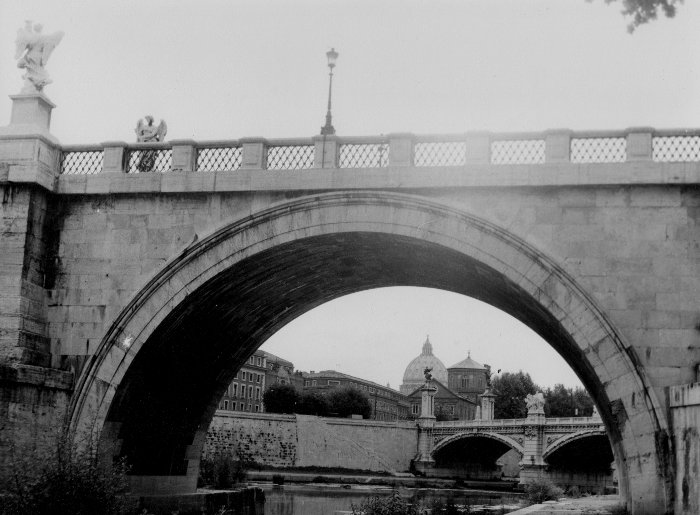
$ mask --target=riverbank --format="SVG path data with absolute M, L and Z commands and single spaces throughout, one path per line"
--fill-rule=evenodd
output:
M 509 515 L 622 515 L 627 513 L 622 506 L 619 495 L 593 495 L 574 499 L 564 498 L 557 501 L 548 501 L 544 503 L 532 505 L 510 513 Z
M 407 473 L 375 475 L 359 474 L 350 472 L 296 471 L 276 470 L 248 470 L 246 479 L 251 482 L 277 482 L 281 480 L 285 483 L 312 484 L 326 484 L 331 483 L 336 484 L 380 486 L 411 488 L 483 490 L 505 492 L 514 492 L 518 483 L 514 481 L 485 481 L 459 480 L 417 477 Z

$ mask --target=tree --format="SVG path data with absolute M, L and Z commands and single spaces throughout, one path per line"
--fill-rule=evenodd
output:
M 297 406 L 300 400 L 300 394 L 292 384 L 272 384 L 267 388 L 263 394 L 263 400 L 266 412 L 275 413 L 289 414 L 297 412 Z
M 534 394 L 540 389 L 533 381 L 529 374 L 522 371 L 516 373 L 506 372 L 492 379 L 492 391 L 495 396 L 494 414 L 494 418 L 498 419 L 509 418 L 525 418 L 527 414 L 525 399 L 528 394 Z
M 303 414 L 319 416 L 327 416 L 329 412 L 329 403 L 327 397 L 320 392 L 311 390 L 309 391 L 302 392 L 298 405 L 298 413 Z
M 659 10 L 663 11 L 665 16 L 671 18 L 675 16 L 677 5 L 683 3 L 683 0 L 621 0 L 623 7 L 622 14 L 631 18 L 631 22 L 628 26 L 628 31 L 631 33 L 640 25 L 650 22 L 658 17 Z M 611 3 L 619 0 L 604 0 L 608 3 Z
M 360 390 L 350 387 L 336 388 L 327 395 L 329 406 L 329 413 L 333 416 L 344 417 L 348 417 L 352 415 L 362 415 L 363 418 L 370 418 L 372 408 L 367 394 Z
M 547 388 L 544 393 L 545 401 L 545 415 L 549 417 L 567 417 L 580 416 L 591 416 L 593 409 L 593 401 L 585 390 L 579 387 L 573 388 L 568 388 L 561 384 L 557 384 L 552 388 Z

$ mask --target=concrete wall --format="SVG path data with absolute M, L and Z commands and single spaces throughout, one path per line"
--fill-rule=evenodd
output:
M 675 514 L 680 515 L 700 514 L 700 481 L 699 477 L 700 467 L 700 382 L 676 387 L 670 389 L 670 401 L 671 407 L 676 466 L 675 497 Z
M 411 459 L 415 457 L 417 446 L 417 432 L 413 423 L 403 422 L 379 422 L 364 420 L 335 419 L 301 415 L 247 414 L 230 414 L 220 411 L 215 416 L 208 431 L 203 456 L 208 457 L 218 454 L 229 455 L 237 459 L 249 460 L 262 465 L 276 467 L 340 467 L 350 469 L 377 471 L 408 471 Z

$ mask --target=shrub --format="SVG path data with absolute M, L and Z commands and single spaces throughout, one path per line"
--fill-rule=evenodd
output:
M 540 503 L 549 500 L 556 500 L 563 495 L 563 490 L 555 485 L 547 479 L 540 478 L 532 481 L 525 485 L 525 491 L 528 501 L 534 504 Z
M 127 508 L 128 476 L 128 468 L 124 460 L 120 460 L 110 465 L 106 465 L 100 460 L 97 450 L 97 438 L 88 438 L 81 442 L 76 442 L 67 431 L 57 437 L 55 446 L 48 453 L 35 451 L 16 452 L 13 458 L 13 480 L 9 487 L 9 493 L 0 507 L 0 514 L 5 515 L 25 514 L 40 515 L 117 515 L 124 513 Z
M 212 458 L 202 459 L 200 463 L 200 471 L 198 481 L 198 486 L 202 487 L 206 486 L 218 489 L 226 489 L 230 488 L 236 484 L 244 481 L 247 477 L 246 466 L 241 460 L 235 460 L 229 456 L 221 455 L 217 455 Z
M 578 498 L 582 497 L 582 494 L 579 487 L 576 485 L 572 485 L 574 486 L 569 487 L 566 491 L 567 496 L 573 498 Z
M 380 497 L 376 496 L 368 498 L 358 505 L 351 503 L 351 510 L 353 515 L 420 515 L 422 509 L 417 504 L 413 504 L 401 498 L 398 492 L 395 489 L 389 497 Z

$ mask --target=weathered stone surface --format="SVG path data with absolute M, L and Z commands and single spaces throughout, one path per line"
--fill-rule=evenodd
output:
M 93 378 L 125 378 L 136 351 L 117 363 L 104 360 L 105 371 L 93 370 L 93 359 L 110 345 L 109 328 L 133 331 L 139 356 L 159 328 L 167 338 L 177 309 L 205 310 L 204 294 L 221 295 L 227 273 L 258 273 L 257 280 L 300 280 L 295 314 L 342 293 L 389 284 L 431 285 L 473 295 L 506 310 L 538 331 L 572 362 L 601 405 L 620 399 L 631 421 L 640 421 L 627 456 L 656 452 L 648 426 L 635 413 L 645 411 L 660 424 L 654 431 L 667 431 L 666 387 L 694 380 L 694 365 L 700 359 L 697 302 L 700 285 L 700 190 L 690 183 L 700 170 L 698 163 L 657 163 L 647 160 L 632 163 L 576 165 L 551 162 L 545 167 L 472 165 L 450 170 L 404 166 L 381 170 L 314 169 L 301 172 L 262 171 L 265 141 L 244 141 L 245 170 L 230 172 L 154 174 L 101 173 L 87 177 L 61 176 L 53 195 L 31 185 L 2 182 L 0 276 L 0 359 L 83 370 Z M 221 312 L 211 336 L 238 342 L 246 335 L 257 341 L 284 322 L 262 304 L 249 304 L 253 318 L 237 326 Z M 10 156 L 14 167 L 37 163 L 34 169 L 51 171 L 57 160 L 44 140 L 3 140 L 0 156 Z M 315 286 L 323 277 L 302 274 L 320 261 L 357 280 L 324 297 Z M 630 385 L 618 384 L 629 373 L 642 378 L 651 400 L 644 405 L 632 401 Z M 638 158 L 647 159 L 646 134 L 636 132 L 629 141 Z M 185 170 L 193 158 L 192 148 L 182 144 L 177 157 Z M 283 264 L 293 266 L 291 277 L 267 276 L 260 270 L 275 271 Z M 417 252 L 417 261 L 384 250 L 395 245 Z M 341 191 L 342 202 L 324 205 L 327 190 Z M 261 258 L 260 267 L 238 268 L 246 257 Z M 236 366 L 248 348 L 231 353 L 227 366 Z M 418 262 L 426 269 L 443 268 L 437 277 L 417 273 Z M 202 358 L 201 369 L 180 372 L 203 376 L 212 363 Z M 372 242 L 353 239 L 360 233 L 385 235 Z M 272 215 L 266 209 L 287 202 L 291 209 Z M 397 188 L 416 196 L 393 201 Z M 193 362 L 183 339 L 179 340 L 185 361 Z M 614 343 L 600 343 L 608 331 L 614 333 Z M 355 192 L 360 187 L 380 189 L 372 194 Z M 478 214 L 477 227 L 464 214 Z M 329 238 L 317 247 L 311 237 Z M 284 249 L 296 249 L 292 260 Z M 614 417 L 601 413 L 610 425 Z M 629 445 L 616 436 L 616 445 Z
M 398 471 L 408 471 L 417 447 L 417 433 L 414 422 L 399 422 L 395 423 L 322 418 L 300 415 L 253 414 L 217 412 L 209 428 L 203 455 L 209 457 L 219 454 L 228 455 L 236 459 L 253 462 L 272 467 L 338 467 L 379 472 Z

